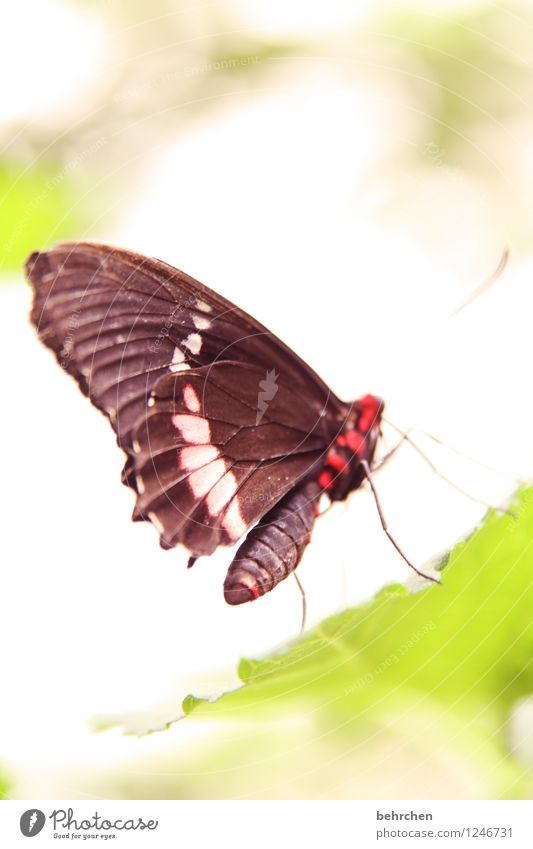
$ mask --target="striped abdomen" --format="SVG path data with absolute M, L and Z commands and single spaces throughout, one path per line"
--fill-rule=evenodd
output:
M 290 492 L 271 510 L 264 516 L 259 524 L 252 529 L 238 551 L 229 568 L 224 585 L 224 594 L 227 602 L 234 605 L 251 601 L 268 592 L 295 570 L 309 541 L 318 509 L 318 502 L 323 490 L 317 481 L 308 481 Z

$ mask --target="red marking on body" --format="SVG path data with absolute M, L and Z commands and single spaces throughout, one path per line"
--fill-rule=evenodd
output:
M 245 588 L 249 590 L 252 595 L 254 600 L 259 597 L 259 589 L 256 583 L 254 578 L 250 575 L 245 575 L 240 578 L 237 585 Z
M 334 469 L 336 471 L 340 472 L 344 471 L 348 463 L 346 459 L 341 455 L 333 451 L 330 451 L 327 456 L 326 461 L 327 465 Z
M 333 482 L 333 478 L 331 473 L 327 470 L 323 470 L 319 475 L 318 482 L 321 487 L 325 489 L 329 489 Z
M 365 438 L 359 431 L 354 429 L 346 432 L 346 439 L 347 445 L 351 451 L 357 454 L 362 453 L 364 448 Z
M 364 395 L 357 403 L 360 414 L 357 424 L 359 429 L 364 432 L 368 432 L 373 427 L 379 425 L 381 411 L 383 407 L 383 403 L 381 399 L 371 395 Z
M 346 445 L 346 440 L 345 436 L 341 434 L 336 439 L 336 443 L 341 447 L 345 447 Z
M 317 503 L 315 503 L 314 508 L 314 515 L 317 516 L 319 515 L 319 504 Z

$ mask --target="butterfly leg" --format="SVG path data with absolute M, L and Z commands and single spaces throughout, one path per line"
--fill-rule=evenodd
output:
M 402 433 L 401 437 L 397 443 L 381 458 L 377 464 L 373 465 L 372 471 L 376 472 L 382 469 L 396 454 L 405 442 L 412 442 L 409 438 L 409 434 L 411 433 L 411 429 L 407 431 Z
M 230 604 L 235 605 L 254 600 L 268 592 L 295 570 L 310 539 L 312 530 L 317 514 L 318 502 L 322 493 L 322 488 L 317 481 L 312 480 L 306 482 L 289 493 L 261 519 L 260 523 L 253 528 L 239 548 L 228 570 L 224 585 L 225 600 Z
M 390 532 L 381 506 L 377 492 L 374 485 L 372 476 L 369 465 L 366 461 L 361 461 L 361 467 L 372 492 L 382 527 L 384 532 L 394 547 L 409 567 L 415 571 L 419 576 L 438 584 L 442 583 L 438 579 L 419 570 L 406 556 Z
M 298 577 L 296 572 L 293 572 L 294 577 L 301 595 L 302 599 L 302 618 L 301 622 L 300 633 L 304 633 L 306 623 L 307 607 L 306 596 L 305 591 Z

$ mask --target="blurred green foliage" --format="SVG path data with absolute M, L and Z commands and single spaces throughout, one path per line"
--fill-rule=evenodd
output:
M 10 787 L 8 780 L 4 773 L 0 771 L 0 799 L 4 799 L 7 798 Z
M 19 270 L 30 252 L 61 239 L 79 236 L 90 219 L 89 203 L 83 201 L 83 192 L 70 175 L 69 165 L 53 164 L 48 161 L 41 165 L 24 165 L 17 161 L 4 160 L 0 165 L 0 274 L 16 269 Z
M 107 238 L 106 225 L 99 231 L 98 222 L 103 210 L 111 209 L 118 218 L 129 206 L 143 168 L 148 167 L 165 139 L 174 139 L 206 111 L 220 109 L 221 97 L 230 105 L 245 92 L 277 87 L 282 76 L 301 73 L 302 66 L 293 61 L 305 58 L 307 70 L 323 72 L 332 60 L 339 59 L 347 80 L 352 80 L 351 59 L 359 79 L 382 69 L 418 122 L 423 118 L 422 145 L 404 145 L 399 132 L 398 153 L 409 158 L 412 169 L 429 162 L 461 167 L 462 172 L 474 171 L 493 182 L 500 176 L 491 152 L 483 153 L 487 131 L 496 128 L 504 137 L 511 120 L 529 115 L 529 39 L 533 17 L 529 6 L 515 1 L 504 7 L 489 3 L 466 9 L 440 10 L 377 2 L 360 25 L 349 23 L 342 37 L 328 34 L 297 37 L 282 33 L 271 36 L 236 25 L 235 11 L 225 3 L 182 9 L 167 0 L 154 0 L 147 17 L 145 2 L 134 0 L 128 4 L 105 3 L 93 9 L 96 18 L 103 24 L 113 48 L 98 71 L 98 87 L 86 90 L 83 110 L 78 103 L 61 113 L 53 112 L 45 123 L 26 120 L 0 127 L 0 141 L 5 152 L 0 162 L 0 273 L 19 268 L 29 252 L 59 239 L 91 236 Z M 70 168 L 68 156 L 80 152 Z M 75 6 L 93 6 L 76 0 Z
M 342 798 L 459 798 L 528 797 L 532 791 L 531 771 L 513 754 L 508 736 L 508 721 L 517 702 L 533 693 L 533 488 L 521 492 L 514 507 L 514 516 L 489 514 L 482 528 L 454 549 L 442 574 L 442 584 L 411 594 L 402 586 L 387 587 L 372 602 L 328 619 L 285 652 L 263 660 L 242 660 L 239 671 L 244 686 L 211 702 L 188 696 L 182 705 L 189 722 L 207 720 L 218 724 L 214 742 L 195 750 L 194 757 L 169 755 L 168 762 L 156 764 L 160 777 L 153 786 L 154 797 L 195 798 L 274 797 L 293 798 L 323 797 Z M 144 796 L 151 789 L 131 778 L 120 788 L 129 796 Z
M 389 10 L 376 16 L 382 41 L 380 47 L 398 50 L 394 65 L 404 74 L 408 75 L 409 86 L 428 122 L 428 136 L 446 158 L 448 164 L 485 170 L 491 163 L 480 157 L 478 133 L 487 126 L 504 125 L 506 120 L 527 108 L 529 89 L 524 63 L 529 50 L 523 36 L 533 24 L 531 9 L 516 2 L 505 9 L 494 3 L 465 11 L 455 9 L 453 14 L 439 14 L 432 10 Z

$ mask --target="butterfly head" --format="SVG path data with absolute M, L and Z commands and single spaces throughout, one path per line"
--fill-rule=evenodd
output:
M 381 426 L 384 403 L 382 399 L 373 395 L 365 395 L 351 404 L 342 430 L 337 435 L 326 455 L 324 465 L 318 481 L 332 500 L 343 500 L 350 491 L 359 487 L 364 479 L 363 462 L 371 466 L 378 441 L 381 436 Z
M 374 431 L 378 436 L 381 431 L 381 424 L 385 403 L 381 398 L 368 394 L 354 402 L 353 408 L 356 414 L 355 426 L 361 434 L 370 434 Z
M 351 425 L 351 431 L 346 433 L 347 443 L 353 448 L 355 462 L 364 460 L 371 466 L 378 441 L 382 435 L 381 426 L 385 402 L 378 396 L 366 394 L 352 404 L 353 418 L 348 424 L 349 429 Z

